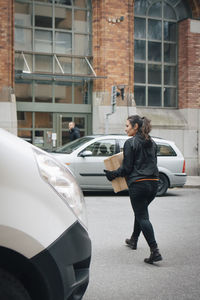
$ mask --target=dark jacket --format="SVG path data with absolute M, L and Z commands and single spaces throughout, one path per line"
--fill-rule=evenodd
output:
M 139 179 L 148 179 L 146 178 L 156 179 L 158 178 L 157 157 L 157 146 L 155 142 L 151 139 L 147 140 L 143 138 L 138 132 L 135 136 L 127 140 L 124 145 L 124 151 L 123 149 L 124 157 L 123 162 L 121 167 L 117 171 L 117 176 L 125 177 L 127 182 L 128 186 L 132 183 Z
M 76 140 L 76 139 L 80 138 L 80 132 L 79 128 L 76 127 L 72 128 L 70 131 L 69 129 L 69 133 L 70 141 Z

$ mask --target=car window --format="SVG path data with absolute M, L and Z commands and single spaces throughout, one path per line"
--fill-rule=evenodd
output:
M 175 156 L 177 155 L 173 148 L 169 145 L 163 144 L 157 144 L 157 156 Z
M 55 150 L 56 153 L 64 153 L 69 154 L 71 153 L 75 150 L 79 148 L 79 147 L 93 139 L 95 138 L 93 137 L 84 137 L 80 138 L 69 143 Z
M 93 143 L 84 149 L 83 151 L 90 151 L 92 152 L 92 156 L 111 156 L 115 154 L 116 152 L 116 143 L 114 139 L 113 140 L 105 139 L 107 140 L 103 140 L 97 141 Z

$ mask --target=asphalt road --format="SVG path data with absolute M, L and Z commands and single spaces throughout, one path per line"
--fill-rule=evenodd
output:
M 118 196 L 111 194 L 86 194 L 85 197 L 88 214 L 89 233 L 92 241 L 93 250 L 89 285 L 83 300 L 127 300 L 131 299 L 138 300 L 200 300 L 200 189 L 173 189 L 168 192 L 167 196 L 161 197 L 157 197 L 151 205 L 149 210 L 157 241 L 164 260 L 154 265 L 148 265 L 143 262 L 144 258 L 149 256 L 149 249 L 142 235 L 140 238 L 137 251 L 132 250 L 125 246 L 124 242 L 125 238 L 130 236 L 132 228 L 133 217 L 128 195 Z

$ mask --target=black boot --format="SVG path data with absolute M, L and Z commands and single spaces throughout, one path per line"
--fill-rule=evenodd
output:
M 134 238 L 131 237 L 129 240 L 128 237 L 125 241 L 125 242 L 131 249 L 136 250 L 137 248 L 137 243 L 138 239 Z
M 149 258 L 145 258 L 144 261 L 145 262 L 149 264 L 153 264 L 153 262 L 157 262 L 162 260 L 162 257 L 160 253 L 158 248 L 153 248 L 155 249 L 151 249 L 150 257 Z

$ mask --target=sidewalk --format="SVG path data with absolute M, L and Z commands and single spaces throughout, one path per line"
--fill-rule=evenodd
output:
M 200 188 L 200 176 L 187 176 L 187 180 L 184 186 L 186 188 Z

